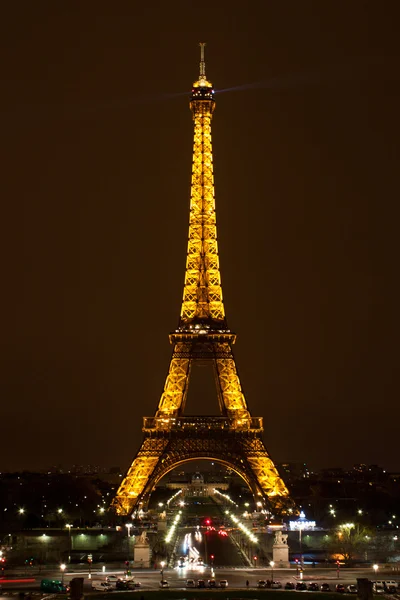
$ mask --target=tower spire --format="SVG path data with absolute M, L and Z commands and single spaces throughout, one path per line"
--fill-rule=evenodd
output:
M 205 66 L 204 51 L 206 44 L 207 43 L 201 42 L 199 43 L 201 55 L 200 66 L 200 78 L 205 78 Z

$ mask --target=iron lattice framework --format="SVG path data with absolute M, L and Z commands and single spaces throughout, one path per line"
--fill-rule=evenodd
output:
M 214 188 L 211 129 L 211 122 L 215 104 L 213 89 L 205 74 L 204 44 L 200 44 L 201 48 L 200 77 L 193 85 L 190 104 L 194 122 L 194 141 L 188 245 L 183 298 L 178 328 L 170 336 L 173 352 L 168 375 L 155 417 L 144 417 L 144 440 L 113 501 L 113 506 L 118 514 L 128 514 L 140 506 L 146 506 L 152 491 L 161 478 L 180 463 L 195 459 L 209 458 L 227 465 L 244 478 L 254 495 L 267 500 L 271 508 L 282 510 L 293 505 L 285 485 L 267 452 L 262 440 L 263 420 L 251 416 L 242 390 L 232 350 L 236 337 L 228 328 L 225 316 L 219 264 Z M 221 417 L 183 417 L 191 369 L 198 360 L 210 362 L 214 370 Z

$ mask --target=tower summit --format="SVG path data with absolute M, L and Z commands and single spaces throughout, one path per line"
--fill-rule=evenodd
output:
M 173 349 L 169 370 L 155 416 L 143 418 L 144 440 L 113 501 L 113 506 L 118 514 L 128 514 L 138 508 L 147 506 L 151 492 L 163 476 L 178 465 L 193 459 L 210 459 L 229 467 L 242 477 L 257 498 L 257 504 L 265 502 L 268 508 L 282 512 L 293 506 L 286 487 L 262 442 L 263 418 L 251 416 L 241 386 L 232 349 L 236 336 L 228 329 L 223 300 L 218 252 L 211 132 L 211 120 L 215 108 L 214 91 L 206 77 L 204 55 L 205 44 L 201 43 L 200 77 L 193 84 L 190 103 L 194 124 L 194 135 L 188 241 L 183 296 L 178 328 L 169 336 Z M 220 416 L 205 416 L 185 417 L 184 412 L 192 367 L 198 363 L 207 364 L 213 368 L 220 412 Z
M 201 55 L 199 79 L 193 85 L 190 102 L 194 123 L 194 137 L 191 190 L 188 245 L 183 298 L 179 325 L 182 330 L 202 325 L 210 329 L 227 330 L 222 293 L 218 251 L 215 204 L 211 131 L 211 120 L 215 105 L 213 85 L 206 79 L 205 70 L 204 51 L 205 43 L 200 43 Z

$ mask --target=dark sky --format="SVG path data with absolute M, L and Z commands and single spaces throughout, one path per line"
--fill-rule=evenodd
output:
M 52 464 L 93 463 L 128 467 L 140 444 L 142 416 L 155 414 L 170 358 L 168 334 L 177 324 L 182 294 L 187 232 L 193 125 L 186 95 L 198 73 L 198 41 L 206 41 L 206 71 L 218 92 L 213 132 L 217 208 L 223 285 L 229 326 L 238 333 L 236 359 L 252 415 L 265 418 L 265 443 L 275 461 L 307 461 L 313 467 L 375 463 L 399 470 L 398 310 L 399 94 L 399 41 L 396 2 L 293 2 L 251 1 L 92 2 L 40 1 L 3 2 L 0 9 L 1 145 L 1 333 L 0 380 L 1 392 L 0 469 L 44 468 Z M 188 402 L 188 414 L 216 413 L 217 405 L 204 369 L 194 374 Z

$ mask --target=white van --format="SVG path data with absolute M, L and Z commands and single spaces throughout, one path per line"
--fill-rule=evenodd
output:
M 95 579 L 92 583 L 92 589 L 98 591 L 104 591 L 102 592 L 112 591 L 114 588 L 110 583 L 102 581 L 97 581 Z

